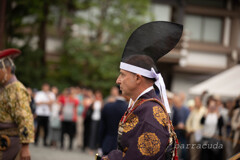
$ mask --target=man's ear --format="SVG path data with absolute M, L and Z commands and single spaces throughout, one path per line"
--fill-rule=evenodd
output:
M 143 77 L 141 75 L 137 74 L 136 75 L 136 82 L 139 83 L 141 82 Z
M 6 70 L 8 75 L 12 74 L 12 68 L 10 67 L 6 67 Z
M 11 67 L 6 67 L 7 72 L 10 73 L 11 73 Z

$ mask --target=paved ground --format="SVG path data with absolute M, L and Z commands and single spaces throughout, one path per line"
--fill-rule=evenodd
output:
M 35 146 L 32 144 L 31 146 L 30 144 L 31 159 L 34 160 L 94 160 L 94 156 L 91 156 L 85 153 L 84 153 L 77 149 L 72 150 L 74 151 L 64 150 L 57 149 L 46 147 L 48 148 L 41 146 L 43 145 Z

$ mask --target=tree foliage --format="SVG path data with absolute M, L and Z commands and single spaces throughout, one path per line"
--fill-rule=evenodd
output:
M 5 48 L 14 47 L 18 48 L 22 51 L 22 55 L 15 60 L 17 68 L 17 72 L 16 73 L 19 79 L 26 85 L 35 88 L 39 88 L 43 82 L 48 81 L 50 77 L 47 77 L 47 73 L 49 68 L 48 64 L 46 61 L 46 40 L 48 36 L 47 30 L 49 26 L 55 26 L 54 22 L 59 20 L 61 14 L 71 10 L 73 8 L 71 4 L 76 1 L 62 0 L 54 0 L 50 1 L 46 0 L 38 1 L 40 0 L 7 0 L 6 10 L 5 25 L 6 30 L 5 34 L 6 40 Z M 64 12 L 59 12 L 57 17 L 51 10 L 52 6 Z M 57 33 L 59 28 L 55 27 Z
M 6 7 L 7 9 L 5 21 L 6 29 L 5 36 L 6 34 L 6 48 L 13 47 L 19 48 L 22 52 L 22 55 L 15 60 L 17 67 L 17 73 L 16 71 L 18 77 L 22 82 L 28 86 L 34 87 L 38 87 L 42 81 L 39 79 L 45 79 L 45 73 L 46 67 L 44 59 L 45 51 L 40 48 L 37 44 L 34 39 L 41 39 L 37 35 L 41 21 L 47 17 L 43 17 L 43 8 L 45 1 L 39 1 L 23 0 L 19 1 L 15 0 L 8 0 Z
M 146 16 L 149 6 L 149 0 L 104 0 L 100 1 L 96 0 L 55 0 L 49 1 L 45 0 L 41 1 L 35 0 L 8 0 L 7 25 L 7 31 L 6 32 L 8 39 L 7 47 L 17 46 L 20 39 L 22 44 L 20 49 L 24 52 L 16 61 L 18 78 L 30 87 L 39 87 L 42 82 L 49 82 L 61 88 L 77 85 L 99 89 L 107 93 L 112 85 L 114 85 L 119 72 L 119 64 L 123 50 L 129 36 L 134 29 L 146 21 Z M 60 61 L 56 62 L 46 61 L 46 49 L 45 51 L 46 37 L 52 36 L 52 29 L 55 33 L 55 36 L 63 42 L 62 48 L 57 51 L 60 57 Z
M 64 45 L 65 50 L 61 58 L 61 64 L 55 73 L 61 73 L 54 75 L 63 81 L 62 85 L 68 83 L 78 85 L 78 84 L 95 89 L 99 89 L 105 92 L 105 93 L 109 91 L 110 87 L 114 85 L 119 72 L 119 66 L 123 50 L 129 36 L 134 29 L 144 22 L 148 7 L 148 0 L 141 0 L 137 1 L 131 0 L 126 1 L 124 0 L 109 0 L 99 1 L 91 1 L 88 8 L 80 11 L 73 20 L 73 25 L 84 33 L 74 35 L 74 33 L 65 39 L 66 43 Z

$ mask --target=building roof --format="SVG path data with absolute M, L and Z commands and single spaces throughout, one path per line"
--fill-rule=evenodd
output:
M 209 79 L 198 84 L 194 86 L 189 89 L 189 93 L 193 95 L 198 95 L 202 94 L 203 91 L 207 91 L 209 94 L 218 95 L 222 97 L 236 97 L 240 95 L 240 64 L 229 69 L 214 76 Z

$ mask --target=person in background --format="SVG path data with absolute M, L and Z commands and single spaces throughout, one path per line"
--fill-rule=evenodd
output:
M 219 95 L 215 95 L 212 97 L 216 100 L 216 104 L 219 111 L 219 114 L 222 116 L 224 124 L 222 132 L 223 136 L 226 137 L 226 126 L 229 121 L 229 115 L 228 117 L 229 112 L 227 108 L 225 108 L 223 102 L 222 103 L 221 98 Z
M 34 99 L 33 91 L 32 90 L 29 86 L 27 89 L 28 93 L 30 96 L 31 97 L 30 106 L 32 113 L 33 115 L 35 113 L 36 105 Z
M 106 98 L 105 103 L 106 105 L 106 103 L 115 102 L 117 97 L 119 96 L 119 90 L 117 86 L 114 86 L 111 88 L 110 95 Z
M 203 106 L 207 106 L 207 101 L 210 96 L 210 95 L 207 90 L 204 90 L 200 96 L 201 101 L 203 105 Z
M 220 96 L 219 95 L 215 95 L 212 97 L 216 100 L 218 111 L 219 109 L 219 114 L 222 116 L 223 120 L 223 126 L 221 131 L 222 133 L 222 139 L 225 147 L 224 148 L 224 153 L 223 151 L 224 155 L 223 153 L 224 159 L 225 159 L 229 158 L 231 155 L 232 150 L 231 143 L 229 140 L 227 140 L 229 136 L 228 131 L 228 126 L 229 126 L 231 122 L 229 121 L 231 121 L 229 115 L 229 110 L 224 104 L 222 101 Z
M 170 119 L 173 120 L 174 110 L 173 109 L 174 101 L 173 103 L 174 93 L 171 92 L 167 90 L 167 96 L 169 104 L 171 111 L 171 113 L 169 113 Z
M 116 101 L 105 104 L 101 113 L 100 133 L 100 145 L 101 151 L 103 155 L 106 155 L 112 151 L 112 150 L 117 149 L 117 143 L 118 127 L 121 117 L 122 117 L 127 109 L 128 104 L 123 96 L 121 96 L 120 90 L 121 89 L 117 88 L 119 93 L 118 92 L 119 96 L 117 98 L 116 96 Z
M 186 130 L 189 136 L 189 140 L 190 144 L 200 144 L 201 136 L 202 127 L 203 127 L 201 123 L 200 124 L 201 119 L 206 113 L 207 111 L 206 107 L 202 105 L 201 100 L 199 96 L 196 96 L 194 99 L 194 103 L 195 105 L 192 111 L 187 119 L 186 124 Z M 200 158 L 201 150 L 195 148 L 191 148 L 190 151 L 190 159 L 193 160 L 200 160 Z
M 195 102 L 194 99 L 191 99 L 187 101 L 187 106 L 190 112 L 193 110 L 194 110 L 195 106 Z
M 240 149 L 240 97 L 238 97 L 236 101 L 235 106 L 233 112 L 233 116 L 231 122 L 232 129 L 234 134 L 233 135 L 233 155 L 237 153 L 239 153 Z
M 182 105 L 185 105 L 186 95 L 184 92 L 180 92 L 179 94 L 178 92 L 178 95 L 180 98 L 182 102 Z
M 55 96 L 56 97 L 57 97 L 59 93 L 59 91 L 58 87 L 54 86 L 51 87 L 51 91 Z
M 76 139 L 78 148 L 81 148 L 83 145 L 83 137 L 82 139 L 83 135 L 83 118 L 82 114 L 84 109 L 83 104 L 84 94 L 83 96 L 82 89 L 80 87 L 76 87 L 75 90 L 76 93 L 75 94 L 76 98 L 79 100 L 79 104 L 77 108 L 78 108 L 77 111 L 78 115 L 77 122 L 77 132 Z
M 19 55 L 21 51 L 17 49 L 7 49 L 0 52 L 0 160 L 30 160 L 31 158 L 29 147 L 29 143 L 34 143 L 34 131 L 33 116 L 30 107 L 30 97 L 27 90 L 21 82 L 16 78 L 15 71 L 16 67 L 13 61 L 13 58 Z
M 83 95 L 84 94 L 83 104 L 84 110 L 82 116 L 84 120 L 83 125 L 84 125 L 83 138 L 83 142 L 82 151 L 85 151 L 85 149 L 89 148 L 90 134 L 91 119 L 93 111 L 93 104 L 92 106 L 94 99 L 92 90 L 88 89 L 84 89 Z
M 36 93 L 39 91 L 35 88 L 33 88 L 32 91 L 32 95 L 34 103 L 35 108 L 33 113 L 34 123 L 34 133 L 36 133 L 37 127 L 37 121 L 36 108 L 36 104 L 35 99 Z
M 43 127 L 44 131 L 44 137 L 43 142 L 44 146 L 48 146 L 47 141 L 48 134 L 49 130 L 48 131 L 49 125 L 49 117 L 51 113 L 51 106 L 53 102 L 54 102 L 56 98 L 54 94 L 50 91 L 50 85 L 46 83 L 45 82 L 42 86 L 42 90 L 36 93 L 35 98 L 36 107 L 37 123 L 37 127 L 35 139 L 35 145 L 38 145 L 39 134 L 40 132 L 40 128 Z
M 221 142 L 220 137 L 222 136 L 222 132 L 221 132 L 223 124 L 223 119 L 217 107 L 217 102 L 214 98 L 210 96 L 207 101 L 207 111 L 205 114 L 201 119 L 201 123 L 203 126 L 203 130 L 202 134 L 203 134 L 202 142 L 202 146 L 205 145 L 209 146 L 212 145 L 222 145 Z M 215 148 L 211 147 L 202 148 L 201 159 L 202 160 L 209 160 L 216 159 L 220 160 L 223 159 L 223 145 L 222 147 L 218 147 L 214 149 Z
M 174 112 L 173 119 L 173 125 L 179 141 L 179 144 L 182 145 L 186 146 L 187 142 L 186 131 L 185 124 L 190 112 L 188 108 L 187 107 L 183 105 L 183 99 L 180 95 L 176 94 L 174 97 L 174 104 L 173 108 Z M 188 158 L 188 156 L 187 151 L 185 146 L 183 149 L 179 150 L 179 158 L 182 159 L 187 160 Z
M 36 108 L 35 97 L 37 90 L 35 89 L 27 88 L 29 94 L 31 98 L 30 105 L 31 110 L 33 115 L 34 121 L 34 133 L 36 133 L 37 127 L 37 121 Z
M 225 148 L 224 146 L 225 152 L 224 150 L 225 155 L 224 159 L 229 159 L 232 155 L 233 151 L 232 144 L 232 138 L 231 140 L 232 132 L 231 121 L 232 115 L 231 115 L 232 113 L 231 112 L 235 104 L 233 103 L 236 102 L 232 99 L 229 99 L 224 102 L 224 109 L 225 107 L 228 111 L 228 116 L 227 114 L 228 120 L 224 125 L 223 136 L 224 134 L 223 140 L 224 138 Z
M 61 107 L 59 102 L 58 99 L 59 98 L 58 93 L 58 88 L 54 86 L 54 87 L 51 88 L 52 94 L 53 92 L 56 97 L 57 97 L 54 102 L 53 102 L 51 106 L 50 123 L 49 127 L 50 129 L 50 144 L 51 146 L 56 148 L 57 146 L 57 144 L 60 140 L 61 126 L 59 114 L 60 112 L 60 107 Z
M 90 137 L 89 146 L 91 151 L 90 152 L 91 155 L 93 152 L 93 150 L 97 149 L 99 133 L 99 129 L 101 117 L 101 112 L 103 105 L 103 100 L 102 93 L 100 91 L 96 91 L 95 94 L 95 101 L 93 103 L 93 107 L 92 105 L 93 110 L 91 118 L 91 124 Z
M 65 96 L 61 96 L 59 99 L 59 101 L 61 105 L 60 115 L 61 121 L 61 149 L 64 149 L 64 135 L 65 133 L 69 135 L 69 145 L 68 149 L 71 150 L 72 150 L 73 144 L 73 139 L 76 133 L 77 112 L 77 108 L 79 103 L 78 99 L 74 96 L 72 88 L 68 88 L 65 92 L 66 94 Z

